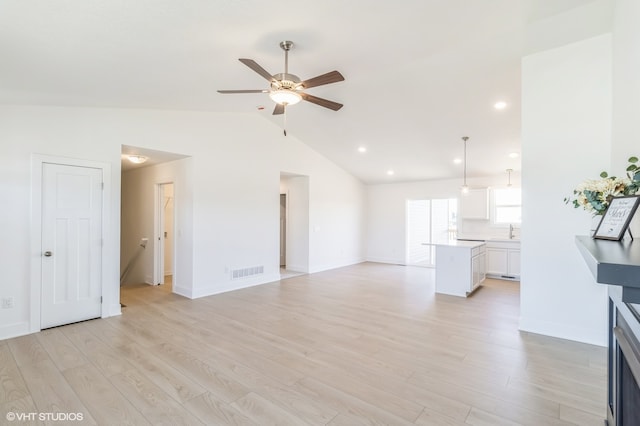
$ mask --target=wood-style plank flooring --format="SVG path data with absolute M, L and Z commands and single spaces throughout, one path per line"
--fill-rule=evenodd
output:
M 430 269 L 366 263 L 194 300 L 171 294 L 169 286 L 134 286 L 122 288 L 122 301 L 125 305 L 122 316 L 74 324 L 0 342 L 0 424 L 39 424 L 35 422 L 8 422 L 5 413 L 82 413 L 83 421 L 68 424 L 271 425 L 559 425 L 602 426 L 605 415 L 606 391 L 606 349 L 518 331 L 519 284 L 491 279 L 469 299 L 434 294 L 434 272 Z

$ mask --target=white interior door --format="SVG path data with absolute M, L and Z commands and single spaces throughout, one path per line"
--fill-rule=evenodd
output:
M 173 262 L 174 252 L 173 248 L 174 244 L 174 206 L 173 183 L 163 185 L 164 189 L 164 231 L 163 235 L 164 239 L 164 276 L 173 275 Z
M 286 194 L 280 194 L 280 267 L 285 268 L 286 266 Z
M 156 184 L 156 188 L 155 201 L 156 201 L 154 217 L 155 217 L 155 229 L 154 233 L 155 237 L 154 252 L 155 257 L 154 264 L 154 270 L 153 285 L 159 285 L 164 284 L 165 270 L 165 250 L 166 246 L 165 241 L 165 220 L 166 213 L 165 209 L 167 202 L 165 195 L 165 186 L 168 184 Z
M 42 173 L 42 278 L 41 301 L 41 328 L 47 328 L 89 319 L 100 317 L 102 313 L 101 301 L 102 291 L 101 273 L 102 245 L 102 170 L 95 168 L 44 163 Z

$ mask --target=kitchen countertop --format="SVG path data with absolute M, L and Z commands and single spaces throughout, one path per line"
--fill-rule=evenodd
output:
M 487 243 L 494 242 L 501 242 L 516 243 L 520 243 L 520 239 L 518 238 L 511 238 L 513 239 L 505 238 L 487 238 L 489 239 L 485 240 Z
M 468 234 L 458 235 L 457 239 L 467 241 L 474 241 L 489 242 L 493 241 L 498 242 L 520 242 L 520 234 L 521 233 L 517 232 L 515 237 L 511 239 L 508 238 L 508 235 L 500 236 L 492 236 L 477 234 Z
M 472 248 L 484 245 L 486 243 L 483 241 L 478 241 L 456 240 L 450 240 L 442 242 L 437 242 L 432 244 L 428 244 L 424 243 L 422 244 L 429 245 L 454 247 Z

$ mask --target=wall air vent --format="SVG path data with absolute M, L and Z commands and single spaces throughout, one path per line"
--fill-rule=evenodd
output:
M 264 273 L 264 266 L 257 266 L 251 267 L 231 270 L 231 279 L 234 280 L 241 279 L 254 276 L 259 275 Z

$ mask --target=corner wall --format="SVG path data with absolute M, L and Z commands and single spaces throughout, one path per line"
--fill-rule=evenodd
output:
M 611 35 L 603 35 L 555 49 L 524 57 L 522 64 L 522 165 L 523 204 L 521 307 L 520 329 L 526 331 L 606 346 L 607 312 L 606 286 L 595 283 L 575 245 L 575 235 L 587 235 L 590 229 L 591 217 L 589 213 L 575 209 L 563 202 L 564 197 L 571 195 L 573 188 L 585 179 L 598 177 L 600 172 L 609 166 L 611 147 Z

